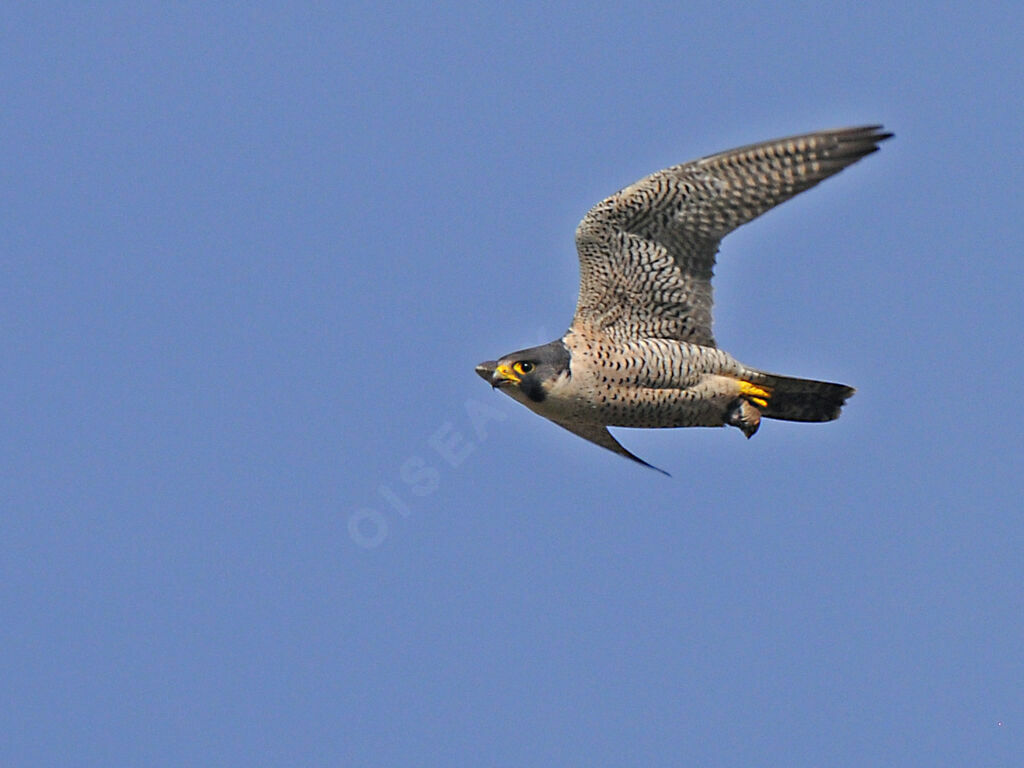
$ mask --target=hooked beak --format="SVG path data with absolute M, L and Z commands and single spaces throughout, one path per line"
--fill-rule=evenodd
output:
M 520 380 L 508 365 L 498 365 L 496 361 L 486 361 L 476 366 L 475 371 L 494 388 L 516 383 Z

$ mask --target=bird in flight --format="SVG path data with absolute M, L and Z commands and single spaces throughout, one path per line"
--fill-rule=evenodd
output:
M 651 466 L 621 446 L 607 426 L 654 428 L 732 425 L 751 438 L 764 418 L 817 423 L 836 419 L 854 389 L 845 385 L 783 376 L 748 367 L 718 347 L 712 334 L 712 274 L 721 239 L 731 231 L 870 154 L 892 135 L 876 125 L 816 132 L 741 147 L 664 169 L 640 180 L 594 206 L 580 222 L 575 236 L 580 268 L 580 287 L 575 315 L 564 337 L 541 346 L 517 351 L 478 365 L 475 371 L 489 383 L 538 414 L 581 437 L 642 464 Z

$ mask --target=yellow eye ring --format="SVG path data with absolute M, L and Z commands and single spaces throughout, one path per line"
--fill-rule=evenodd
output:
M 533 363 L 526 361 L 518 361 L 512 367 L 514 372 L 520 375 L 526 375 L 533 371 L 534 367 Z

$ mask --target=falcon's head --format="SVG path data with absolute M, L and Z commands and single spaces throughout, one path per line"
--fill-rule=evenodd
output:
M 534 405 L 544 401 L 556 383 L 570 376 L 570 354 L 562 340 L 556 340 L 545 345 L 511 353 L 496 361 L 486 361 L 476 366 L 476 372 L 494 387 L 499 388 L 515 399 L 528 405 Z

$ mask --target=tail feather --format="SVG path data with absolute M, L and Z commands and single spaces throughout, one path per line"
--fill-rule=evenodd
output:
M 763 417 L 781 420 L 811 422 L 831 421 L 839 417 L 842 406 L 855 392 L 854 388 L 840 384 L 780 376 L 751 370 L 748 380 L 755 383 L 768 390 L 770 394 L 766 405 L 759 408 Z

